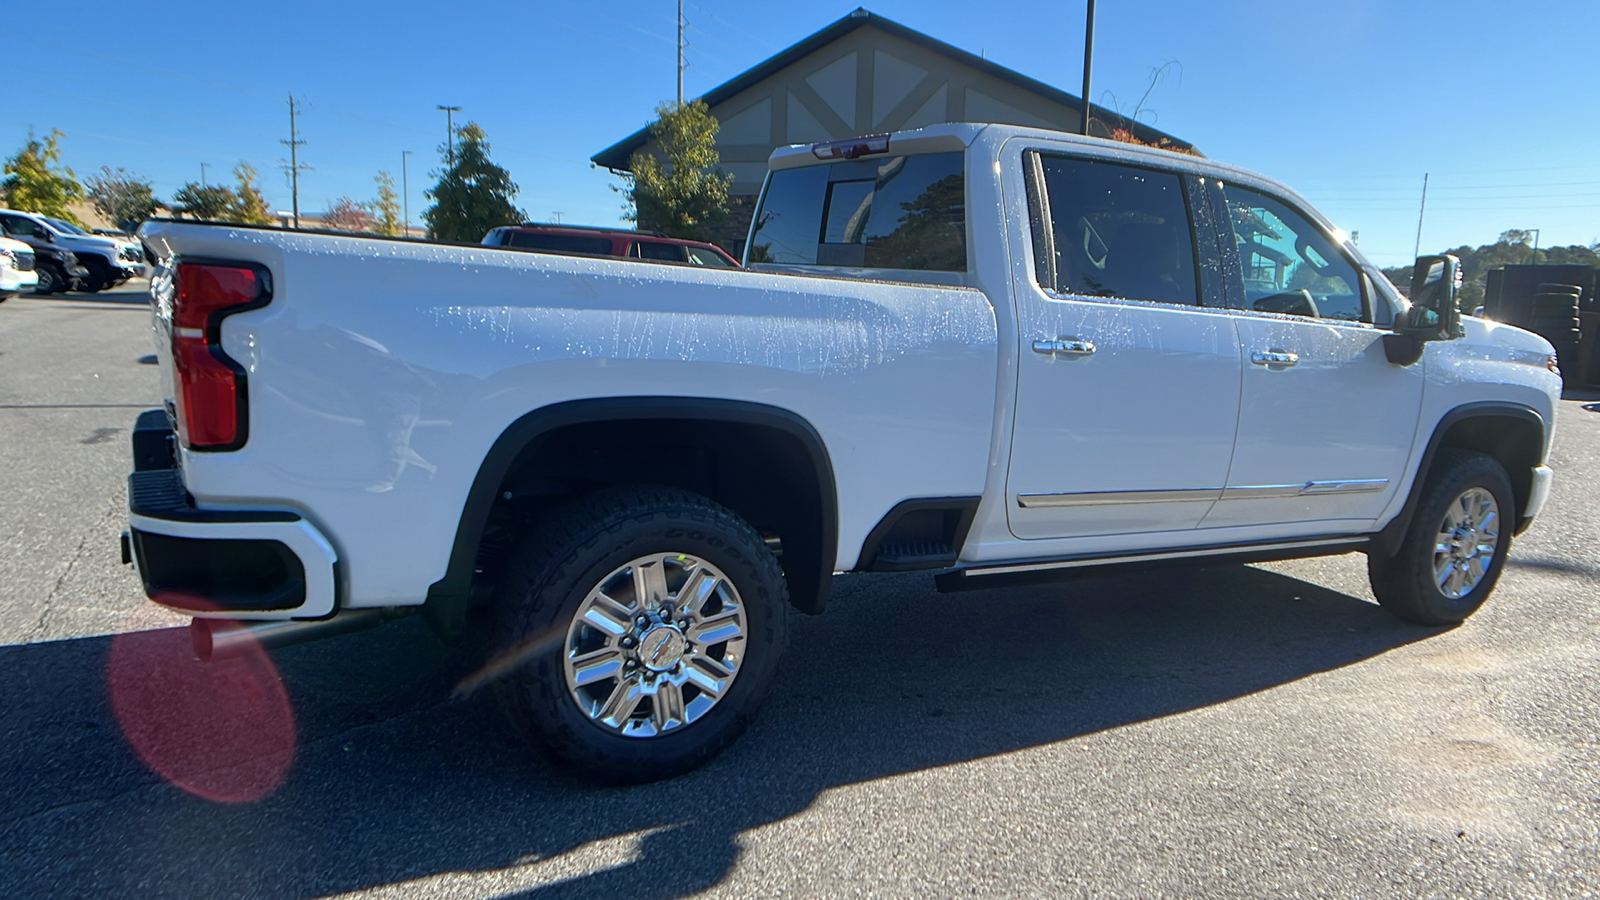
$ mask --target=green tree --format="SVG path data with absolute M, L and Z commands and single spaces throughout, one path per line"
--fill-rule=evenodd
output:
M 233 170 L 238 184 L 226 213 L 227 218 L 231 221 L 253 225 L 272 225 L 275 221 L 259 188 L 257 171 L 246 162 L 241 161 Z
M 490 161 L 486 132 L 475 123 L 470 122 L 458 129 L 453 161 L 440 174 L 438 183 L 424 194 L 435 203 L 422 214 L 430 236 L 436 239 L 452 241 L 478 241 L 493 227 L 525 221 L 527 215 L 511 202 L 519 190 L 507 171 Z M 447 144 L 439 147 L 442 159 L 448 154 Z
M 72 169 L 59 165 L 61 155 L 59 140 L 65 134 L 54 129 L 40 141 L 31 130 L 23 148 L 4 164 L 5 181 L 0 182 L 0 199 L 10 208 L 66 220 L 79 225 L 83 224 L 68 208 L 68 204 L 84 198 L 84 191 Z
M 1518 229 L 1504 231 L 1495 243 L 1472 247 L 1465 245 L 1444 251 L 1461 259 L 1463 283 L 1458 296 L 1458 307 L 1468 312 L 1484 303 L 1488 272 L 1509 265 L 1538 264 L 1576 264 L 1600 267 L 1600 244 L 1590 247 L 1576 245 L 1535 250 L 1532 245 L 1532 232 Z M 1410 265 L 1383 269 L 1392 282 L 1403 291 L 1409 291 L 1411 272 Z
M 701 99 L 686 103 L 664 102 L 657 107 L 658 118 L 648 131 L 660 154 L 636 152 L 630 160 L 631 174 L 623 176 L 630 184 L 623 190 L 628 199 L 625 217 L 643 229 L 658 229 L 674 237 L 708 241 L 714 240 L 716 227 L 728 216 L 728 194 L 733 178 L 719 170 L 720 157 L 714 146 L 720 125 Z
M 102 167 L 102 174 L 89 176 L 87 181 L 87 196 L 97 211 L 116 226 L 131 231 L 154 214 L 161 205 L 154 197 L 151 182 L 119 168 Z
M 238 199 L 232 190 L 218 185 L 204 186 L 196 182 L 189 182 L 175 193 L 169 206 L 181 217 L 185 216 L 200 220 L 219 221 L 228 219 L 232 210 L 237 206 Z
M 376 218 L 375 231 L 379 234 L 387 236 L 401 236 L 404 231 L 401 202 L 391 174 L 381 170 L 374 179 L 378 187 L 378 197 L 370 206 Z

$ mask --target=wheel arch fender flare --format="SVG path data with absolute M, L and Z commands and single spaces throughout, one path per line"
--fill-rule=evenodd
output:
M 1373 548 L 1385 557 L 1392 556 L 1397 552 L 1415 516 L 1422 492 L 1438 454 L 1452 430 L 1471 420 L 1508 419 L 1523 423 L 1536 429 L 1540 440 L 1532 461 L 1538 465 L 1548 438 L 1546 421 L 1538 411 L 1527 405 L 1510 401 L 1480 401 L 1457 406 L 1440 418 L 1433 429 L 1411 484 L 1407 498 L 1399 513 L 1373 538 Z M 1527 485 L 1532 473 L 1511 471 L 1509 467 L 1507 473 L 1512 483 L 1518 509 L 1518 520 L 1527 500 Z M 1523 523 L 1519 522 L 1517 530 L 1521 530 Z
M 819 432 L 807 419 L 788 409 L 754 402 L 709 398 L 666 396 L 636 396 L 596 398 L 561 402 L 530 411 L 509 424 L 486 452 L 461 511 L 445 575 L 429 587 L 424 612 L 431 624 L 447 637 L 459 634 L 470 593 L 477 552 L 501 485 L 518 460 L 545 437 L 567 426 L 642 418 L 668 418 L 731 422 L 775 428 L 796 440 L 809 457 L 818 489 L 821 525 L 820 554 L 816 573 L 805 573 L 798 579 L 812 596 L 791 596 L 791 603 L 804 612 L 820 612 L 826 603 L 837 552 L 838 538 L 838 498 L 831 457 Z

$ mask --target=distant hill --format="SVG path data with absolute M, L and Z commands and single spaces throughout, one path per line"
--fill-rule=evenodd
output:
M 1460 258 L 1463 269 L 1463 286 L 1459 299 L 1460 308 L 1468 312 L 1483 303 L 1487 271 L 1507 265 L 1534 264 L 1578 264 L 1600 267 L 1600 243 L 1586 247 L 1578 245 L 1533 249 L 1531 231 L 1512 230 L 1502 233 L 1496 243 L 1473 248 L 1464 246 L 1442 251 Z M 1403 292 L 1408 292 L 1411 276 L 1411 266 L 1382 269 L 1387 277 Z

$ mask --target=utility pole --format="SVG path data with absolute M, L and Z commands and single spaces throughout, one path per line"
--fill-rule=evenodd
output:
M 407 165 L 407 158 L 413 151 L 406 150 L 402 152 L 402 187 L 403 203 L 405 226 L 404 225 L 405 236 L 409 237 L 410 226 L 409 219 L 409 199 Z
M 1087 14 L 1083 70 L 1081 134 L 1087 137 L 1090 133 L 1091 103 L 1090 99 L 1091 83 L 1091 72 L 1093 37 L 1095 10 L 1095 0 L 1087 0 Z
M 561 211 L 553 211 L 552 214 L 555 224 L 560 225 L 562 221 L 562 216 L 565 214 Z
M 1419 211 L 1419 217 L 1414 257 L 1420 256 L 1420 242 L 1423 225 L 1423 218 L 1425 213 L 1426 197 L 1429 175 L 1425 172 Z
M 290 138 L 279 142 L 289 147 L 291 156 L 287 169 L 290 176 L 292 199 L 292 216 L 293 228 L 300 228 L 298 196 L 298 176 L 302 169 L 310 169 L 298 162 L 298 147 L 304 145 L 306 141 L 299 139 L 296 120 L 298 103 L 291 93 L 288 99 L 290 123 Z
M 677 9 L 677 105 L 681 108 L 683 104 L 683 74 L 685 67 L 684 21 L 682 0 L 678 0 Z
M 453 113 L 461 110 L 460 106 L 437 105 L 437 109 L 447 113 L 447 135 L 448 157 L 448 164 L 452 167 L 454 163 L 453 154 L 453 138 L 454 134 L 453 123 Z
M 201 173 L 201 181 L 203 189 L 207 187 L 206 170 L 209 164 L 203 162 L 200 163 Z

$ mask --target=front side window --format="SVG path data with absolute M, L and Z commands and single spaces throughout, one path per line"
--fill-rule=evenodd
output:
M 1296 210 L 1276 198 L 1242 187 L 1227 185 L 1224 189 L 1243 275 L 1246 309 L 1356 322 L 1370 322 L 1356 269 L 1325 234 Z
M 967 270 L 964 156 L 963 151 L 896 157 L 878 157 L 774 172 L 755 220 L 748 261 L 752 263 L 960 272 Z
M 1043 156 L 1039 159 L 1044 188 L 1040 211 L 1048 218 L 1048 240 L 1035 241 L 1042 253 L 1054 255 L 1040 267 L 1042 286 L 1063 294 L 1144 300 L 1184 305 L 1199 305 L 1199 295 L 1193 234 L 1183 185 L 1179 175 L 1110 162 Z M 1035 230 L 1046 226 L 1035 220 Z
M 8 215 L 0 218 L 5 230 L 11 234 L 39 238 L 45 238 L 47 234 L 46 230 L 36 222 L 28 218 L 20 216 Z

